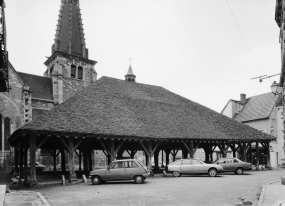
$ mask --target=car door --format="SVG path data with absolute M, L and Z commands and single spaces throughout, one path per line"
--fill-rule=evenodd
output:
M 235 164 L 234 159 L 227 159 L 226 167 L 227 171 L 235 171 L 236 167 L 236 162 Z
M 182 161 L 181 160 L 177 160 L 179 161 L 176 161 L 172 163 L 169 165 L 168 164 L 168 169 L 171 173 L 172 172 L 176 171 L 181 172 L 180 169 L 181 171 L 181 165 Z
M 206 171 L 206 165 L 199 161 L 200 160 L 195 159 L 191 159 L 192 167 L 191 173 L 205 173 Z
M 227 164 L 227 160 L 225 159 L 221 159 L 216 163 L 221 166 L 222 166 L 224 171 L 228 171 Z
M 134 175 L 140 175 L 144 173 L 145 173 L 144 169 L 138 165 L 135 161 L 125 161 L 124 164 L 125 169 L 126 179 L 133 179 Z
M 186 159 L 188 160 L 183 160 L 181 166 L 181 173 L 187 174 L 192 172 L 191 171 L 193 170 L 193 165 L 191 163 L 190 159 Z
M 104 179 L 109 180 L 121 180 L 126 179 L 125 169 L 122 161 L 118 162 L 115 162 L 108 167 L 105 172 Z

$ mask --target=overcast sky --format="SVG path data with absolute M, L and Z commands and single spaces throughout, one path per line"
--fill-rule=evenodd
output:
M 239 99 L 241 93 L 246 93 L 247 97 L 269 92 L 271 83 L 275 80 L 279 81 L 279 77 L 267 79 L 260 83 L 256 80 L 249 79 L 261 75 L 272 75 L 280 73 L 281 67 L 279 36 L 279 29 L 274 19 L 275 1 L 271 0 L 115 0 L 80 0 L 80 5 L 87 48 L 89 49 L 89 58 L 98 62 L 95 67 L 99 77 L 106 76 L 123 79 L 129 67 L 129 59 L 132 58 L 132 66 L 134 73 L 137 77 L 137 82 L 142 83 L 161 86 L 171 91 L 219 112 L 223 109 L 229 99 Z M 60 0 L 6 0 L 6 11 L 7 45 L 10 61 L 17 71 L 41 75 L 47 70 L 43 63 L 51 53 L 51 47 L 54 40 L 60 5 Z

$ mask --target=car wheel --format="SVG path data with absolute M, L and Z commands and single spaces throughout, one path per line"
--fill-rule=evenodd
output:
M 235 174 L 240 175 L 242 175 L 244 171 L 243 168 L 237 168 L 235 172 Z
M 100 177 L 98 176 L 92 176 L 92 179 L 91 180 L 93 185 L 97 185 L 101 184 L 102 181 Z
M 213 168 L 211 168 L 208 172 L 209 176 L 211 177 L 215 177 L 217 174 L 217 170 Z
M 180 177 L 181 175 L 181 173 L 176 171 L 172 173 L 174 177 Z
M 140 184 L 142 184 L 144 181 L 144 177 L 140 175 L 139 176 L 135 176 L 134 179 L 135 183 Z

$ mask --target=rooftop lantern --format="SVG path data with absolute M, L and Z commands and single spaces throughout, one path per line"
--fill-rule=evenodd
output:
M 278 83 L 275 81 L 274 81 L 271 86 L 271 90 L 274 95 L 278 95 L 282 94 L 282 86 L 281 88 L 280 83 Z

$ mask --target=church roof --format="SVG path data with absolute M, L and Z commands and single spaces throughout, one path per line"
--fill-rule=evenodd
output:
M 245 122 L 257 120 L 262 119 L 269 118 L 278 96 L 276 96 L 271 92 L 267 93 L 266 93 L 259 95 L 250 97 L 247 101 L 241 112 L 236 115 L 234 119 L 240 122 Z
M 52 79 L 48 77 L 39 76 L 25 73 L 19 72 L 17 72 L 17 73 L 23 82 L 24 84 L 30 86 L 30 87 L 32 91 L 32 98 L 36 98 L 40 99 L 51 100 L 53 101 L 53 94 Z
M 87 54 L 84 35 L 81 16 L 79 5 L 79 0 L 61 0 L 60 12 L 57 26 L 55 38 L 55 42 L 53 47 L 53 51 L 57 51 L 66 53 L 85 58 L 88 58 L 88 54 Z
M 267 140 L 274 139 L 274 137 L 231 119 L 208 108 L 171 92 L 161 87 L 137 83 L 132 83 L 125 81 L 107 77 L 103 77 L 93 83 L 64 102 L 56 106 L 51 110 L 45 112 L 45 114 L 20 128 L 10 137 L 9 142 L 23 132 L 25 133 L 33 131 L 40 133 L 45 133 L 59 135 L 87 136 L 96 137 L 101 136 L 123 137 L 145 139 L 177 139 L 232 140 Z

